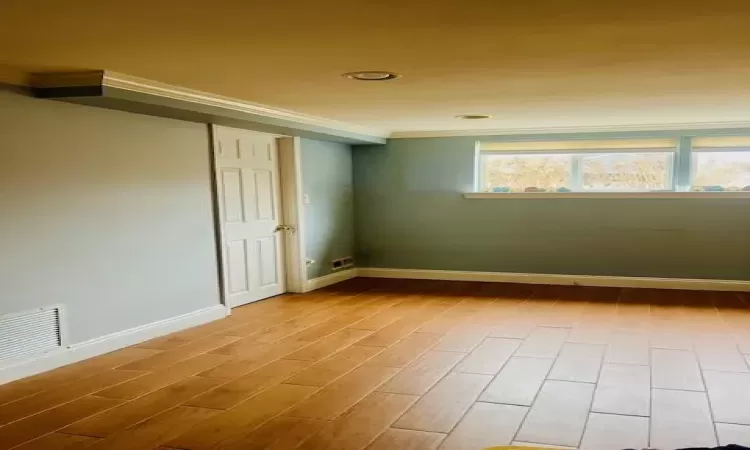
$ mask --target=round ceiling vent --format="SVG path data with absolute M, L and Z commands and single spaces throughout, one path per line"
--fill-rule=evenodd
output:
M 401 75 L 393 72 L 385 71 L 359 71 L 355 72 L 351 72 L 343 74 L 344 77 L 349 79 L 363 81 L 386 81 L 396 79 L 401 77 Z
M 457 118 L 465 120 L 474 120 L 489 119 L 493 117 L 491 115 L 481 114 L 463 114 L 465 115 L 460 115 L 455 117 Z

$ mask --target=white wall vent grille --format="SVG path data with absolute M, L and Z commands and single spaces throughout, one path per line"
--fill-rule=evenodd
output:
M 63 344 L 61 329 L 60 307 L 52 307 L 21 313 L 17 313 L 0 316 L 0 366 L 6 365 L 14 360 L 21 359 L 60 348 Z
M 343 258 L 337 259 L 332 261 L 332 271 L 335 271 L 355 266 L 354 265 L 354 260 L 352 256 L 348 256 Z

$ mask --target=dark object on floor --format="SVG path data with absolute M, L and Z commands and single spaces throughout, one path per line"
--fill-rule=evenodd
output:
M 713 448 L 704 447 L 698 448 L 691 448 L 679 449 L 682 450 L 750 450 L 750 447 L 747 447 L 735 444 L 731 444 L 731 445 L 715 447 Z

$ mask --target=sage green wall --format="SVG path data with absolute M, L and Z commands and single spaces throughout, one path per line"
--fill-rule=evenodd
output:
M 356 146 L 353 151 L 354 158 L 356 255 L 359 267 L 368 267 L 562 274 L 733 279 L 750 280 L 750 202 L 742 199 L 537 199 L 468 200 L 460 193 L 473 191 L 475 165 L 475 137 L 392 139 L 384 146 Z
M 305 205 L 306 241 L 307 258 L 315 260 L 315 264 L 308 266 L 308 278 L 310 279 L 330 274 L 332 260 L 354 255 L 352 152 L 351 146 L 339 143 L 301 139 L 301 165 L 303 193 L 309 197 L 310 203 Z
M 0 90 L 0 315 L 60 304 L 65 307 L 65 321 L 71 343 L 78 343 L 220 304 L 212 208 L 209 136 L 206 125 L 32 98 Z

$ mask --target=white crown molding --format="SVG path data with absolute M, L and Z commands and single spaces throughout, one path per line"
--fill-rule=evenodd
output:
M 115 88 L 177 100 L 201 104 L 207 106 L 223 108 L 243 113 L 258 115 L 271 118 L 292 121 L 318 127 L 332 128 L 338 130 L 384 138 L 388 137 L 389 133 L 384 130 L 352 124 L 322 117 L 304 114 L 260 104 L 176 86 L 145 79 L 108 71 L 103 72 L 102 86 Z
M 91 88 L 93 94 L 85 93 L 82 97 L 97 97 L 101 100 L 96 105 L 139 113 L 153 113 L 152 105 L 165 106 L 181 111 L 182 115 L 176 116 L 163 112 L 154 114 L 186 120 L 203 121 L 210 116 L 219 124 L 242 127 L 236 123 L 254 123 L 262 126 L 255 131 L 274 131 L 280 134 L 307 136 L 314 139 L 332 137 L 356 143 L 384 143 L 389 134 L 386 130 L 353 124 L 323 117 L 306 114 L 214 94 L 104 70 L 32 73 L 29 86 L 36 89 L 38 96 L 45 98 L 68 99 L 74 103 L 92 104 L 91 101 L 78 101 L 82 91 L 71 88 Z M 130 106 L 108 102 L 110 100 L 128 100 Z M 263 130 L 264 125 L 270 130 Z
M 358 268 L 358 276 L 376 278 L 413 279 L 512 283 L 607 287 L 673 289 L 725 291 L 737 291 L 750 292 L 750 281 L 740 280 L 693 279 L 642 277 L 547 274 L 523 273 L 487 272 L 382 268 Z
M 454 137 L 495 136 L 503 136 L 533 134 L 598 133 L 610 132 L 614 133 L 621 132 L 677 131 L 720 129 L 750 128 L 750 121 L 739 121 L 735 122 L 713 122 L 637 125 L 601 126 L 558 127 L 540 128 L 492 129 L 466 130 L 424 131 L 405 131 L 393 132 L 387 137 L 391 139 L 423 138 Z
M 91 71 L 40 73 L 31 74 L 30 86 L 39 88 L 100 86 L 119 90 L 148 95 L 246 114 L 297 123 L 308 126 L 325 128 L 385 139 L 497 136 L 581 133 L 609 133 L 682 131 L 715 130 L 743 128 L 750 128 L 750 121 L 681 123 L 604 126 L 586 126 L 460 130 L 438 130 L 390 131 L 297 112 L 186 88 L 128 75 L 104 70 Z M 18 79 L 18 74 L 13 74 L 13 79 Z

